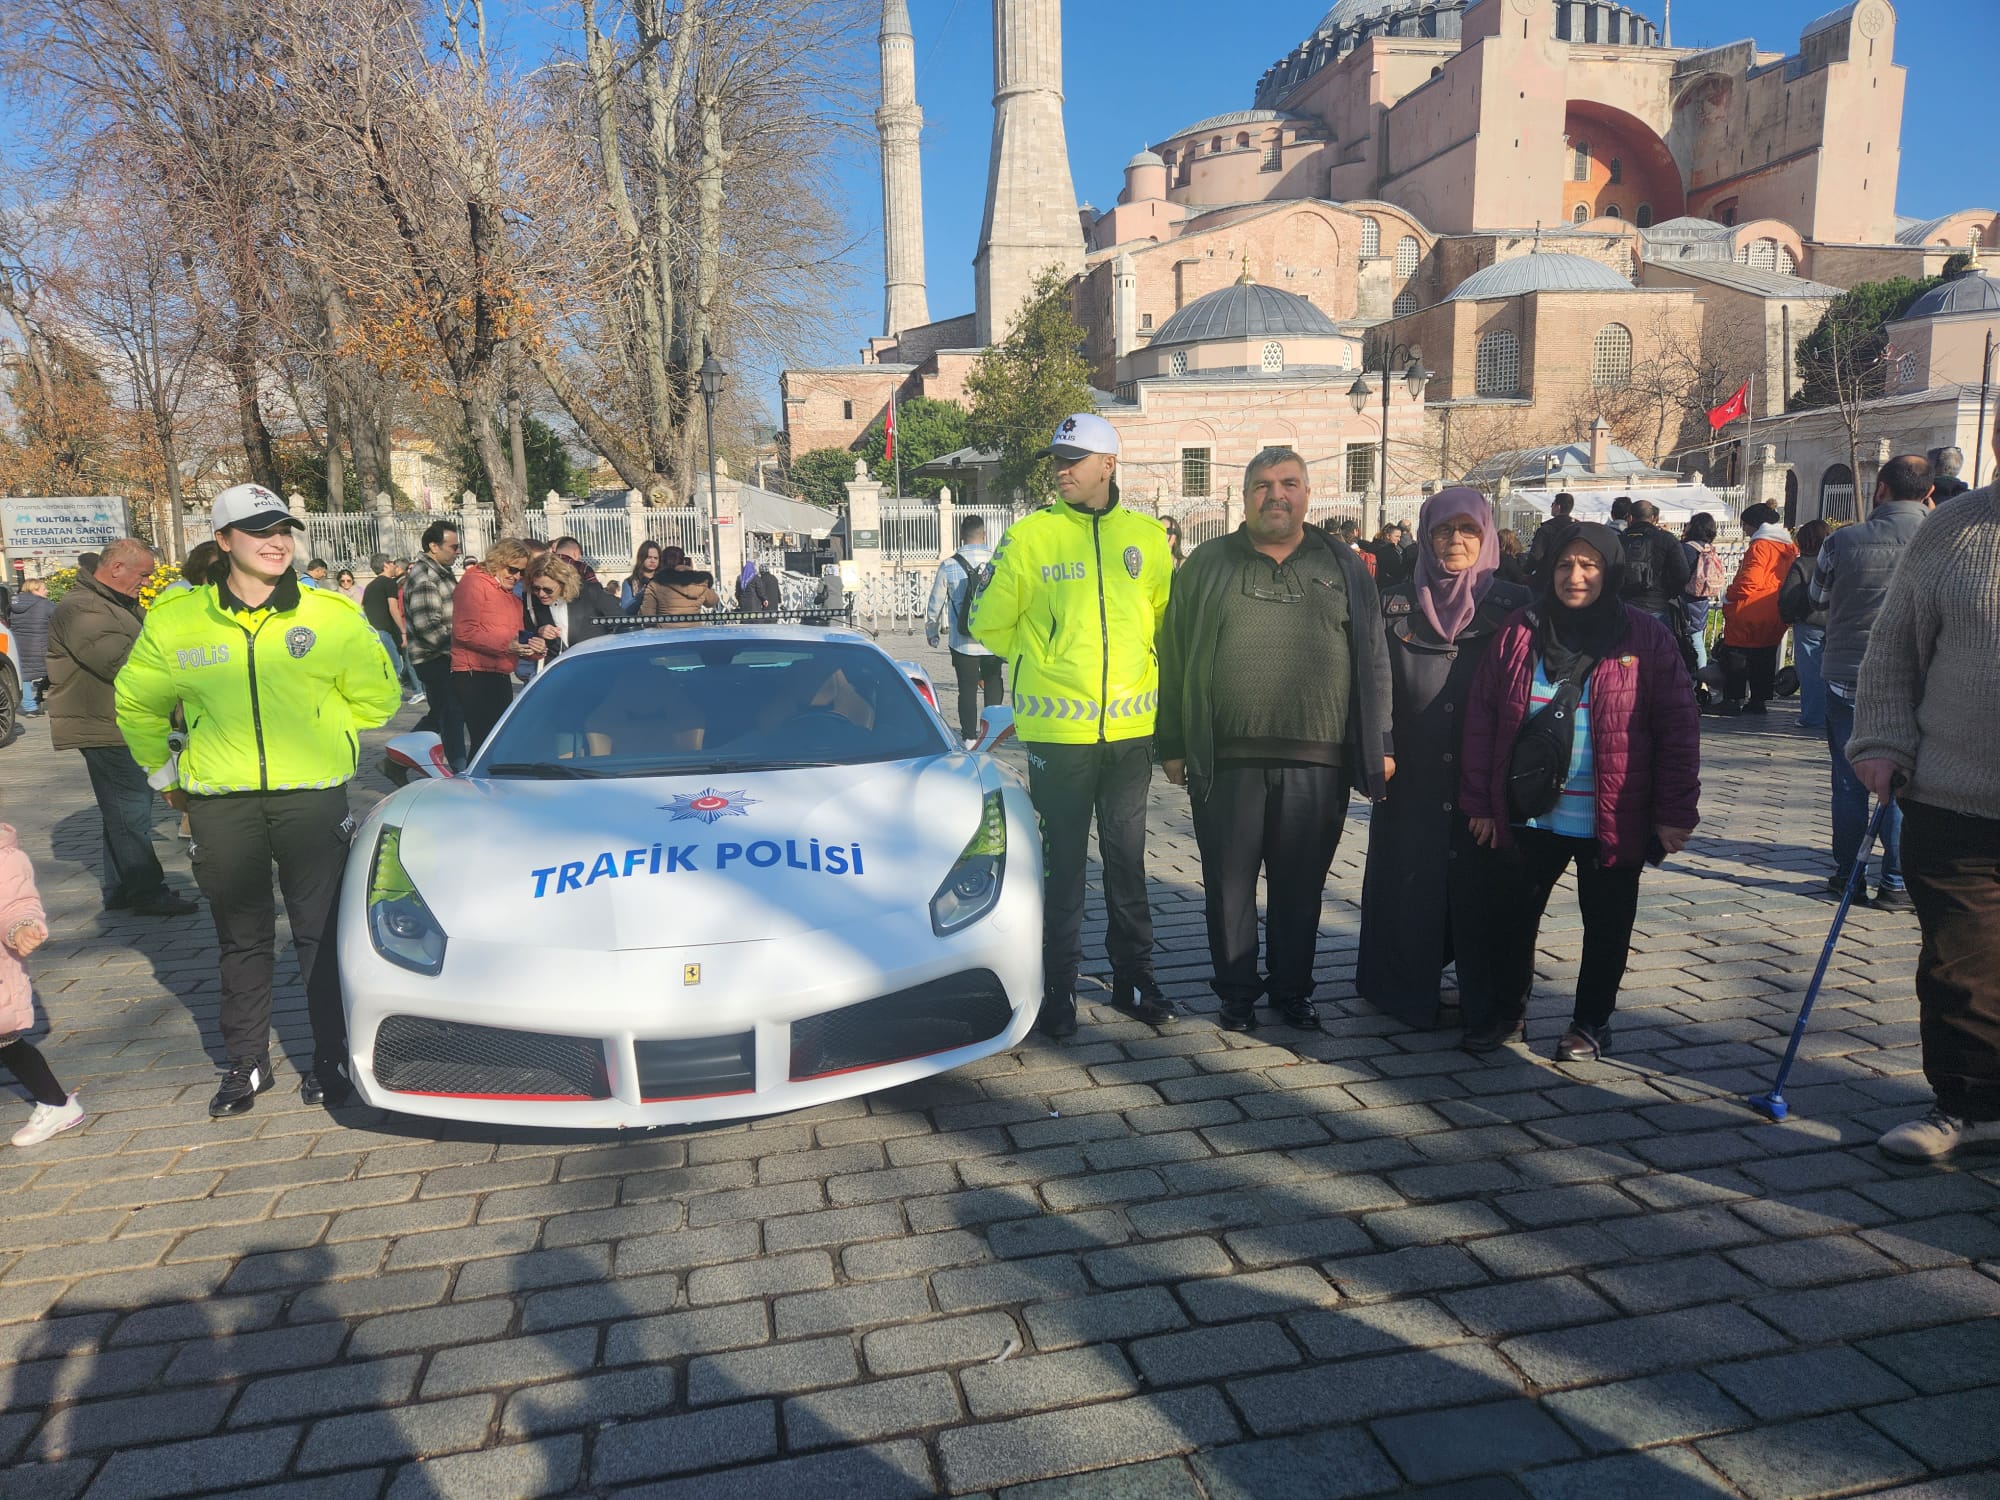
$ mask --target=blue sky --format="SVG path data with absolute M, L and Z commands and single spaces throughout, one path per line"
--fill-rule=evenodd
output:
M 1141 146 L 1209 114 L 1249 106 L 1257 77 L 1315 25 L 1328 0 L 1068 0 L 1064 18 L 1066 125 L 1078 195 L 1102 208 L 1116 200 L 1124 162 Z M 2000 45 L 2000 5 L 1993 0 L 1903 0 L 1898 9 L 1896 59 L 1908 70 L 1898 211 L 1920 218 L 2000 199 L 2000 170 L 1991 153 L 1991 133 L 1976 122 L 1990 109 Z M 982 212 L 991 123 L 991 0 L 909 0 L 919 66 L 918 99 L 925 112 L 923 154 L 929 306 L 934 318 L 972 310 L 971 264 Z M 1679 0 L 1672 19 L 1676 46 L 1717 45 L 1749 37 L 1768 50 L 1793 50 L 1804 25 L 1834 6 L 1831 0 Z M 856 229 L 873 231 L 856 254 L 864 275 L 841 326 L 830 331 L 829 355 L 850 358 L 866 337 L 880 331 L 880 197 L 873 152 L 853 161 L 843 176 Z M 1639 0 L 1639 9 L 1658 20 L 1660 0 Z

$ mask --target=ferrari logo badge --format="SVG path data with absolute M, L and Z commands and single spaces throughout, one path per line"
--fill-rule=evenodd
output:
M 712 788 L 705 788 L 700 793 L 676 795 L 661 807 L 672 814 L 672 821 L 696 819 L 713 826 L 720 818 L 747 816 L 747 808 L 756 804 L 756 799 L 749 799 L 742 791 L 720 792 Z
M 684 966 L 683 986 L 695 986 L 701 984 L 701 964 L 688 964 Z

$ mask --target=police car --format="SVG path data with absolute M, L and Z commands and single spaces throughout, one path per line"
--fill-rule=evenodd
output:
M 1020 1043 L 1040 1005 L 1041 857 L 1038 827 L 1021 777 L 990 751 L 1012 728 L 1007 710 L 990 710 L 981 741 L 968 749 L 893 659 L 859 631 L 820 624 L 657 624 L 573 647 L 521 693 L 462 775 L 452 776 L 434 734 L 400 736 L 389 749 L 417 778 L 380 803 L 357 834 L 341 897 L 337 942 L 355 1085 L 365 1101 L 393 1111 L 477 1122 L 587 1127 L 640 1127 L 735 1118 L 809 1106 L 931 1076 Z

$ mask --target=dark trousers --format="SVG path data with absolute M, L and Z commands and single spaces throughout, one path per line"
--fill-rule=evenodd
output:
M 439 733 L 448 762 L 454 770 L 462 770 L 467 762 L 465 718 L 454 690 L 449 654 L 412 662 L 412 668 L 426 695 L 426 711 L 413 730 Z
M 1763 647 L 1732 646 L 1724 645 L 1721 653 L 1725 676 L 1724 698 L 1731 703 L 1743 702 L 1746 691 L 1751 705 L 1764 705 L 1773 694 L 1779 647 L 1775 645 Z
M 451 673 L 451 686 L 462 714 L 470 754 L 475 755 L 512 701 L 514 679 L 511 673 L 487 671 L 471 671 Z
M 1227 1006 L 1246 1007 L 1266 992 L 1280 1007 L 1310 998 L 1314 990 L 1313 970 L 1324 883 L 1343 831 L 1349 786 L 1342 768 L 1310 765 L 1268 766 L 1223 764 L 1191 806 L 1202 864 L 1208 940 L 1215 972 L 1212 987 Z M 1266 979 L 1259 975 L 1257 881 L 1261 871 L 1267 882 L 1265 933 Z
M 982 686 L 985 707 L 1004 704 L 1004 667 L 1001 658 L 993 654 L 973 655 L 953 650 L 950 654 L 957 682 L 959 719 L 962 736 L 970 741 L 979 734 Z
M 1865 861 L 1872 851 L 1861 848 L 1870 817 L 1870 794 L 1849 763 L 1846 752 L 1854 721 L 1854 702 L 1836 693 L 1827 692 L 1825 730 L 1830 752 L 1832 799 L 1832 851 L 1838 877 L 1845 883 L 1857 858 Z M 1896 891 L 1904 890 L 1900 850 L 1903 817 L 1902 802 L 1893 799 L 1881 829 L 1882 856 L 1879 883 L 1881 889 Z
M 1539 829 L 1514 828 L 1514 848 L 1492 854 L 1500 863 L 1492 888 L 1510 892 L 1509 909 L 1493 928 L 1500 955 L 1494 966 L 1495 995 L 1520 997 L 1515 1003 L 1524 1006 L 1531 989 L 1539 926 L 1550 896 L 1567 867 L 1575 865 L 1584 935 L 1581 964 L 1576 983 L 1573 1020 L 1598 1027 L 1611 1019 L 1627 962 L 1636 914 L 1641 867 L 1603 867 L 1595 840 L 1569 838 Z
M 1921 924 L 1922 938 L 1915 983 L 1920 1009 L 1920 1032 L 1924 1069 L 1941 1109 L 1954 1116 L 1975 1121 L 2000 1121 L 2000 822 L 1905 800 L 1902 844 L 1903 872 Z
M 103 830 L 101 884 L 106 908 L 122 908 L 160 896 L 165 892 L 165 875 L 152 844 L 155 794 L 144 772 L 125 745 L 82 747 L 93 794 L 100 810 Z
M 333 934 L 335 908 L 351 835 L 346 787 L 189 798 L 194 872 L 212 911 L 220 957 L 222 1039 L 230 1061 L 263 1058 L 268 1052 L 275 963 L 275 914 L 270 872 L 275 862 L 307 998 L 315 1064 L 346 1061 L 346 1032 Z
M 1045 868 L 1043 953 L 1046 989 L 1065 995 L 1072 992 L 1081 959 L 1088 845 L 1093 813 L 1096 819 L 1108 920 L 1107 949 L 1115 974 L 1134 977 L 1152 971 L 1152 925 L 1144 873 L 1147 792 L 1152 766 L 1151 737 L 1100 744 L 1026 744 L 1031 794 L 1042 828 Z

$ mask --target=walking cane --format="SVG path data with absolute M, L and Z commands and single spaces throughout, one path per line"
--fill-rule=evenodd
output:
M 1788 1119 L 1789 1109 L 1783 1090 L 1809 1022 L 1814 1004 L 1857 889 L 1865 889 L 1868 854 L 1875 844 L 1893 800 L 1893 796 L 1879 802 L 1871 818 L 1842 893 L 1842 897 L 1785 1052 L 1769 1092 L 1748 1096 L 1747 1103 L 1751 1108 L 1776 1123 Z

